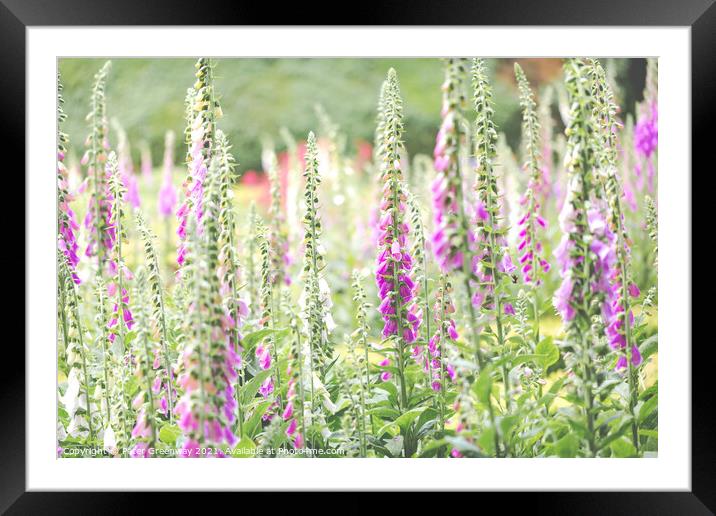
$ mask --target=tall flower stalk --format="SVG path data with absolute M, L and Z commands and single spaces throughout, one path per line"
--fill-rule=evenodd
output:
M 65 347 L 66 361 L 70 369 L 68 374 L 67 389 L 62 399 L 71 421 L 68 433 L 87 431 L 90 443 L 95 440 L 95 433 L 92 414 L 92 400 L 90 394 L 90 378 L 88 370 L 88 357 L 89 351 L 84 342 L 84 331 L 79 309 L 80 303 L 70 264 L 67 258 L 62 252 L 57 251 L 58 267 L 58 300 L 59 318 Z
M 216 120 L 221 114 L 221 110 L 215 97 L 213 80 L 214 74 L 214 66 L 208 58 L 200 58 L 195 65 L 197 79 L 192 89 L 188 90 L 186 102 L 187 128 L 185 132 L 188 148 L 187 161 L 189 170 L 187 178 L 184 183 L 184 200 L 177 213 L 179 221 L 177 232 L 180 242 L 177 257 L 177 263 L 182 266 L 186 258 L 186 251 L 187 224 L 191 213 L 196 219 L 197 229 L 201 235 L 204 210 L 203 204 L 204 192 L 204 183 L 206 179 L 208 165 L 212 156 L 216 125 Z
M 542 168 L 541 188 L 540 190 L 542 202 L 546 205 L 553 195 L 558 199 L 562 196 L 562 186 L 557 179 L 557 172 L 554 161 L 554 148 L 553 137 L 555 122 L 552 116 L 552 108 L 554 93 L 554 89 L 550 84 L 544 88 L 539 98 L 537 109 L 537 117 L 540 130 L 538 138 L 541 144 L 540 161 Z
M 116 154 L 111 152 L 107 160 L 107 174 L 109 178 L 109 191 L 108 200 L 111 204 L 109 224 L 108 229 L 115 237 L 110 262 L 111 270 L 115 271 L 113 281 L 107 285 L 109 296 L 116 298 L 108 326 L 111 332 L 108 339 L 113 342 L 118 336 L 121 349 L 125 352 L 125 331 L 132 329 L 133 319 L 129 304 L 129 295 L 125 281 L 132 279 L 132 275 L 124 262 L 122 243 L 126 236 L 126 229 L 123 224 L 124 211 L 123 206 L 123 201 L 126 190 L 119 172 Z
M 305 362 L 310 386 L 310 417 L 313 422 L 318 404 L 316 397 L 315 374 L 323 382 L 325 378 L 325 367 L 333 354 L 333 349 L 328 336 L 335 326 L 330 312 L 331 304 L 330 291 L 323 275 L 325 265 L 324 252 L 320 239 L 322 232 L 322 225 L 318 210 L 319 206 L 318 191 L 321 181 L 315 135 L 310 131 L 307 140 L 304 175 L 305 181 L 304 199 L 305 203 L 304 228 L 304 259 L 302 277 L 304 286 L 299 303 L 302 309 L 301 317 L 303 323 L 307 349 Z
M 180 418 L 179 425 L 187 436 L 184 446 L 190 456 L 201 455 L 205 446 L 216 447 L 211 455 L 224 456 L 223 445 L 233 446 L 237 440 L 233 428 L 236 415 L 235 383 L 239 361 L 226 326 L 226 315 L 222 295 L 222 283 L 220 273 L 220 227 L 221 197 L 220 158 L 214 157 L 211 161 L 202 190 L 204 198 L 202 205 L 206 212 L 201 215 L 196 210 L 190 222 L 193 251 L 191 279 L 196 296 L 191 307 L 195 317 L 193 341 L 184 352 L 184 371 L 178 382 L 185 391 L 176 408 L 176 413 Z M 199 218 L 203 218 L 203 231 L 198 231 Z
M 157 391 L 157 395 L 164 389 L 164 394 L 160 401 L 160 409 L 166 414 L 168 413 L 170 423 L 173 423 L 174 413 L 174 401 L 175 393 L 173 387 L 173 376 L 169 351 L 168 327 L 166 317 L 164 296 L 156 249 L 154 243 L 154 236 L 146 224 L 141 212 L 137 212 L 137 227 L 143 243 L 145 260 L 146 273 L 145 278 L 149 292 L 149 300 L 152 306 L 152 317 L 159 329 L 160 345 L 157 351 L 156 364 L 158 369 L 160 362 L 164 369 L 159 381 L 161 386 Z
M 381 301 L 379 309 L 384 321 L 383 336 L 395 340 L 394 357 L 396 361 L 400 395 L 401 410 L 407 410 L 408 396 L 405 374 L 406 348 L 415 341 L 421 322 L 414 296 L 415 285 L 411 277 L 413 261 L 408 248 L 409 227 L 405 220 L 406 202 L 401 168 L 400 155 L 403 148 L 402 136 L 403 128 L 402 102 L 397 75 L 393 68 L 388 73 L 384 112 L 385 124 L 381 149 L 381 173 L 382 187 L 381 217 L 379 225 L 378 253 L 376 279 Z
M 87 175 L 92 178 L 92 193 L 84 223 L 89 232 L 88 243 L 85 253 L 86 257 L 96 256 L 98 261 L 98 270 L 101 275 L 112 247 L 114 236 L 110 229 L 105 229 L 111 216 L 110 211 L 110 203 L 107 198 L 107 178 L 105 172 L 105 166 L 107 159 L 106 152 L 109 148 L 105 90 L 107 77 L 112 64 L 108 60 L 95 76 L 91 94 L 90 111 L 87 117 L 90 124 L 90 133 L 87 138 L 88 147 L 80 162 L 87 167 Z
M 102 349 L 102 388 L 106 413 L 106 418 L 104 426 L 105 430 L 110 429 L 112 420 L 111 401 L 111 396 L 112 390 L 110 381 L 111 369 L 111 360 L 107 327 L 106 296 L 106 287 L 99 274 L 96 278 L 96 285 L 95 290 L 97 313 L 95 319 L 96 328 L 98 329 L 97 336 L 98 347 Z
M 114 271 L 113 280 L 107 285 L 108 297 L 115 299 L 107 326 L 109 333 L 108 339 L 113 344 L 116 351 L 113 364 L 116 378 L 114 398 L 119 434 L 117 441 L 123 456 L 126 456 L 130 438 L 130 403 L 128 389 L 130 370 L 133 360 L 132 350 L 126 338 L 129 330 L 133 329 L 134 321 L 129 302 L 129 294 L 126 281 L 132 279 L 132 274 L 124 263 L 122 243 L 126 236 L 126 231 L 123 225 L 124 212 L 123 207 L 123 200 L 126 190 L 119 172 L 116 153 L 111 152 L 107 159 L 107 175 L 109 179 L 109 190 L 107 198 L 111 205 L 110 211 L 109 228 L 115 240 L 111 249 L 110 270 Z
M 271 280 L 271 264 L 270 243 L 268 237 L 268 230 L 263 223 L 258 220 L 256 230 L 258 241 L 258 247 L 261 260 L 260 279 L 261 277 L 260 300 L 259 308 L 261 314 L 259 325 L 266 329 L 274 329 L 274 305 L 273 284 Z M 266 337 L 257 347 L 255 351 L 260 369 L 266 371 L 274 367 L 273 376 L 267 377 L 258 390 L 265 399 L 277 389 L 276 401 L 279 401 L 281 382 L 281 377 L 276 358 L 277 356 L 276 344 L 272 338 Z
M 287 128 L 283 127 L 280 130 L 281 137 L 286 147 L 286 182 L 285 207 L 289 246 L 292 249 L 301 238 L 300 229 L 300 215 L 299 211 L 301 166 L 298 153 L 298 146 L 295 139 L 291 133 Z
M 445 275 L 441 275 L 433 312 L 436 324 L 435 334 L 431 336 L 423 358 L 424 362 L 424 367 L 429 374 L 431 387 L 438 397 L 438 431 L 444 434 L 445 424 L 446 375 L 451 381 L 456 381 L 456 372 L 453 366 L 447 361 L 449 344 L 453 346 L 459 337 L 453 315 L 456 311 L 450 295 L 452 287 Z
M 219 225 L 220 229 L 219 240 L 220 249 L 219 258 L 220 263 L 219 272 L 225 312 L 223 326 L 229 340 L 229 344 L 236 356 L 239 372 L 236 392 L 237 416 L 240 436 L 243 432 L 243 424 L 244 414 L 242 400 L 240 394 L 240 388 L 244 382 L 244 368 L 241 343 L 242 339 L 240 329 L 248 314 L 248 307 L 243 299 L 239 295 L 241 275 L 236 242 L 236 227 L 233 202 L 233 197 L 231 189 L 236 179 L 235 170 L 235 161 L 225 134 L 218 129 L 216 154 L 218 161 L 218 178 L 220 195 L 219 200 Z
M 299 326 L 299 319 L 294 309 L 294 304 L 289 291 L 283 291 L 281 299 L 280 308 L 287 316 L 289 327 L 294 337 L 292 346 L 290 346 L 286 371 L 287 383 L 286 405 L 281 415 L 282 420 L 288 425 L 285 431 L 287 437 L 293 441 L 294 447 L 298 449 L 303 448 L 305 443 L 304 438 L 306 434 L 305 407 L 306 401 L 303 380 L 303 362 L 301 332 Z
M 252 201 L 249 207 L 248 222 L 248 230 L 244 248 L 245 252 L 244 259 L 246 270 L 248 297 L 247 303 L 253 319 L 259 312 L 259 296 L 257 278 L 258 274 L 256 260 L 257 243 L 259 239 L 258 229 L 259 225 L 259 217 L 256 211 L 256 205 Z
M 614 238 L 616 263 L 611 274 L 609 290 L 602 307 L 602 313 L 610 346 L 621 353 L 615 368 L 620 369 L 628 368 L 627 374 L 629 386 L 629 410 L 633 418 L 632 427 L 632 441 L 638 454 L 639 448 L 638 424 L 634 413 L 638 397 L 635 368 L 641 364 L 642 358 L 633 335 L 633 327 L 634 318 L 630 298 L 639 296 L 639 288 L 631 281 L 629 240 L 625 226 L 622 205 L 623 192 L 617 176 L 617 145 L 616 136 L 619 123 L 616 118 L 618 108 L 613 99 L 613 94 L 604 70 L 598 61 L 592 60 L 590 64 L 590 72 L 592 76 L 592 94 L 594 98 L 594 114 L 598 128 L 597 139 L 598 147 L 597 160 L 609 208 L 608 223 L 616 238 Z
M 509 275 L 516 269 L 506 248 L 505 234 L 506 230 L 500 223 L 500 196 L 494 164 L 496 153 L 497 131 L 493 119 L 494 113 L 491 88 L 488 82 L 485 64 L 482 59 L 474 59 L 472 73 L 474 93 L 474 106 L 476 114 L 475 134 L 476 182 L 475 186 L 477 195 L 475 236 L 478 248 L 473 260 L 473 271 L 478 284 L 471 303 L 495 320 L 497 349 L 503 352 L 506 342 L 505 315 L 515 314 L 507 298 L 508 292 L 505 285 L 509 282 Z M 506 405 L 509 409 L 511 403 L 508 360 L 504 358 L 503 363 L 503 380 Z
M 466 178 L 461 173 L 466 156 L 466 148 L 469 147 L 466 121 L 463 113 L 466 107 L 467 73 L 467 63 L 465 59 L 448 59 L 445 63 L 445 80 L 441 87 L 442 93 L 441 126 L 437 136 L 434 151 L 434 165 L 437 175 L 431 185 L 434 233 L 431 238 L 431 246 L 441 269 L 444 273 L 454 270 L 462 270 L 471 330 L 470 334 L 478 363 L 482 367 L 484 360 L 480 345 L 479 328 L 477 324 L 477 315 L 471 302 L 473 297 L 472 264 L 474 249 L 474 233 L 466 207 L 468 201 L 464 187 Z
M 481 368 L 485 363 L 480 343 L 480 328 L 477 321 L 478 316 L 472 303 L 474 286 L 472 264 L 475 251 L 475 236 L 469 211 L 467 207 L 471 202 L 467 187 L 467 177 L 461 172 L 469 162 L 470 146 L 469 126 L 464 115 L 466 108 L 469 83 L 467 59 L 448 59 L 445 63 L 445 80 L 442 86 L 443 103 L 441 112 L 442 124 L 437 136 L 434 152 L 434 165 L 437 175 L 431 186 L 434 230 L 431 241 L 431 245 L 443 273 L 457 269 L 462 271 L 467 310 L 469 333 L 471 337 L 476 359 Z
M 157 419 L 156 414 L 157 409 L 155 397 L 159 387 L 163 382 L 164 375 L 157 375 L 154 368 L 155 358 L 158 351 L 154 346 L 151 336 L 150 319 L 147 307 L 148 301 L 146 297 L 145 288 L 148 279 L 143 270 L 138 274 L 134 297 L 137 333 L 135 343 L 136 368 L 135 377 L 138 381 L 139 391 L 132 401 L 132 406 L 137 411 L 136 422 L 132 430 L 131 435 L 135 443 L 130 453 L 131 457 L 140 457 L 147 458 L 152 456 L 152 452 L 158 441 Z
M 553 301 L 564 322 L 567 338 L 574 350 L 576 363 L 573 369 L 579 393 L 583 400 L 584 423 L 587 452 L 592 457 L 598 452 L 595 434 L 595 401 L 596 371 L 594 365 L 594 334 L 592 317 L 599 314 L 604 295 L 608 288 L 608 274 L 614 264 L 613 234 L 607 225 L 597 195 L 599 180 L 595 173 L 599 157 L 596 152 L 595 133 L 598 129 L 592 115 L 595 107 L 588 67 L 581 59 L 570 59 L 565 64 L 565 77 L 570 106 L 569 123 L 565 131 L 568 146 L 565 162 L 569 177 L 568 193 L 559 220 L 564 235 L 555 253 L 563 283 L 555 292 Z
M 544 187 L 543 182 L 544 176 L 541 164 L 540 145 L 540 127 L 536 111 L 536 105 L 533 94 L 528 81 L 521 67 L 515 62 L 515 72 L 520 92 L 520 102 L 522 109 L 522 131 L 524 142 L 524 167 L 529 175 L 527 189 L 521 202 L 524 210 L 518 224 L 520 228 L 518 250 L 521 254 L 519 260 L 522 276 L 524 283 L 531 286 L 531 290 L 533 306 L 533 334 L 535 347 L 540 339 L 540 322 L 539 293 L 537 288 L 541 282 L 541 276 L 550 270 L 550 265 L 543 257 L 543 251 L 542 244 L 538 237 L 538 229 L 546 227 L 546 221 L 540 214 L 540 204 L 537 197 L 539 193 Z
M 352 282 L 353 298 L 356 308 L 356 317 L 357 327 L 350 341 L 353 353 L 357 378 L 359 383 L 360 419 L 360 425 L 362 437 L 361 448 L 362 456 L 367 457 L 367 437 L 370 430 L 370 418 L 367 414 L 366 407 L 366 401 L 371 395 L 371 390 L 368 334 L 369 330 L 368 317 L 368 310 L 370 306 L 366 301 L 366 294 L 362 284 L 364 276 L 355 269 L 352 274 Z M 362 348 L 363 356 L 359 355 Z
M 428 267 L 426 242 L 422 219 L 422 213 L 416 200 L 410 192 L 407 192 L 407 202 L 410 214 L 410 220 L 415 238 L 412 251 L 414 260 L 413 267 L 414 280 L 416 284 L 416 294 L 421 293 L 421 311 L 423 316 L 425 331 L 425 336 L 424 341 L 427 342 L 431 338 L 430 317 L 430 309 L 428 277 Z M 416 356 L 420 355 L 421 351 L 420 347 L 416 346 L 413 350 L 413 355 Z M 430 379 L 432 376 L 430 369 L 430 362 L 428 359 L 427 364 Z
M 437 173 L 436 177 L 431 184 L 434 232 L 431 238 L 432 249 L 442 272 L 463 268 L 468 240 L 466 233 L 462 191 L 462 181 L 459 164 L 459 149 L 462 137 L 462 127 L 463 120 L 461 111 L 465 103 L 465 87 L 464 83 L 466 72 L 465 59 L 447 59 L 445 65 L 445 80 L 441 88 L 443 96 L 441 113 L 442 121 L 436 140 L 434 151 L 434 167 Z
M 264 164 L 269 178 L 271 199 L 269 209 L 269 216 L 270 220 L 269 233 L 271 272 L 271 280 L 273 284 L 273 303 L 276 307 L 280 299 L 283 285 L 290 285 L 291 279 L 287 271 L 290 262 L 288 254 L 288 240 L 282 208 L 281 183 L 279 176 L 278 163 L 274 149 L 267 145 L 263 152 Z M 275 316 L 280 320 L 280 312 L 275 310 Z
M 381 86 L 377 105 L 376 126 L 374 137 L 373 152 L 373 160 L 377 167 L 380 177 L 380 171 L 383 164 L 382 159 L 383 147 L 385 143 L 386 113 L 386 105 L 388 94 L 388 81 L 384 80 Z

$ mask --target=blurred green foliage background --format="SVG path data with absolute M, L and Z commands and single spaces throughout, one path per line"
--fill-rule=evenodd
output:
M 407 150 L 411 153 L 431 153 L 439 123 L 443 71 L 441 59 L 393 58 L 337 58 L 285 59 L 227 58 L 216 60 L 216 90 L 219 95 L 224 115 L 218 124 L 229 136 L 242 171 L 260 168 L 261 141 L 267 136 L 274 139 L 279 150 L 283 147 L 278 134 L 281 127 L 289 129 L 297 140 L 303 140 L 309 130 L 317 130 L 316 104 L 320 104 L 347 137 L 348 151 L 360 140 L 372 142 L 376 105 L 380 87 L 389 67 L 395 67 L 400 79 L 404 102 Z M 171 129 L 179 136 L 184 130 L 184 100 L 186 91 L 194 82 L 194 58 L 164 58 L 156 59 L 114 58 L 107 86 L 108 118 L 117 120 L 125 129 L 132 144 L 133 158 L 138 162 L 141 142 L 150 145 L 155 166 L 161 159 L 165 132 Z M 84 149 L 83 143 L 88 131 L 85 116 L 89 109 L 89 94 L 95 72 L 103 65 L 104 59 L 72 58 L 58 60 L 68 118 L 63 127 L 70 137 L 70 158 L 79 159 Z M 513 77 L 513 59 L 490 59 L 496 105 L 495 120 L 514 150 L 519 140 L 520 117 L 517 92 Z M 643 89 L 644 60 L 612 60 L 606 60 L 619 84 L 628 84 L 621 92 L 623 105 L 629 112 Z M 535 89 L 561 78 L 561 59 L 519 59 Z M 182 157 L 185 147 L 180 137 L 177 141 L 177 156 Z M 113 145 L 117 142 L 110 130 L 110 139 Z

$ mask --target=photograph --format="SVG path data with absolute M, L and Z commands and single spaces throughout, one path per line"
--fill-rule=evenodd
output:
M 57 58 L 56 289 L 56 454 L 60 459 L 105 458 L 652 458 L 658 457 L 658 58 L 504 58 L 456 57 L 434 58 L 99 58 Z

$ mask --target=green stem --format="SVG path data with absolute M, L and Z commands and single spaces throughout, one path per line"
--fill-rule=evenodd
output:
M 103 369 L 105 397 L 105 403 L 107 410 L 107 427 L 111 426 L 111 400 L 109 394 L 109 376 L 107 360 L 109 352 L 107 345 L 107 336 L 103 330 L 101 337 L 103 353 Z M 104 323 L 104 316 L 103 318 L 103 325 Z
M 94 441 L 95 436 L 92 421 L 91 402 L 89 388 L 89 378 L 87 370 L 87 362 L 83 339 L 83 331 L 79 313 L 79 303 L 77 294 L 73 287 L 72 293 L 74 304 L 74 313 L 77 323 L 79 347 L 82 361 L 83 379 L 87 409 L 89 433 L 91 440 Z
M 164 362 L 164 366 L 166 374 L 166 383 L 170 425 L 173 424 L 174 418 L 173 398 L 172 379 L 172 373 L 169 360 L 168 339 L 164 306 L 163 296 L 161 292 L 161 283 L 160 283 L 158 296 L 160 311 L 160 316 L 161 340 Z M 157 281 L 161 282 L 161 278 L 159 274 L 159 268 L 156 254 L 154 254 L 154 266 L 157 272 Z
M 445 283 L 442 284 L 441 310 L 440 333 L 439 349 L 440 361 L 440 383 L 439 424 L 441 435 L 445 434 L 444 409 L 444 393 L 445 389 L 444 372 L 444 362 L 445 358 L 444 353 L 445 325 L 446 312 L 445 291 Z M 430 358 L 428 350 L 428 359 Z
M 270 336 L 271 343 L 271 348 L 273 353 L 274 369 L 274 373 L 276 377 L 276 386 L 277 400 L 279 403 L 280 410 L 283 411 L 284 406 L 281 394 L 281 380 L 278 350 L 277 351 L 278 343 L 274 334 Z M 274 331 L 276 327 L 275 320 L 278 317 L 275 304 L 275 289 L 272 288 L 271 293 L 271 302 L 272 306 L 271 311 L 272 314 L 271 319 L 271 327 Z
M 403 309 L 400 292 L 400 287 L 398 269 L 398 262 L 396 261 L 393 268 L 393 299 L 395 306 L 395 314 L 397 334 L 396 343 L 397 352 L 398 372 L 400 388 L 401 412 L 407 410 L 408 404 L 407 392 L 404 371 L 404 340 L 402 334 L 402 311 Z M 392 187 L 392 219 L 393 241 L 398 242 L 400 237 L 398 220 L 400 200 L 398 194 L 398 180 L 394 176 Z M 395 261 L 391 254 L 390 259 Z
M 592 378 L 593 374 L 591 366 L 591 359 L 589 355 L 589 348 L 587 340 L 582 332 L 582 346 L 583 352 L 582 356 L 584 375 L 584 392 L 585 412 L 588 434 L 587 439 L 589 456 L 593 457 L 596 456 L 597 449 L 595 440 L 594 427 L 594 412 L 593 414 L 594 403 L 592 389 Z
M 370 373 L 369 371 L 370 367 L 367 338 L 364 335 L 363 342 L 363 346 L 365 362 L 365 379 L 366 393 L 368 397 L 371 396 L 371 390 Z M 368 418 L 369 423 L 373 420 L 369 415 Z M 364 414 L 364 418 L 365 416 L 368 414 Z
M 494 442 L 495 450 L 495 454 L 497 458 L 501 457 L 500 442 L 496 424 L 495 419 L 494 410 L 490 395 L 488 398 L 488 410 L 490 421 L 491 426 L 493 430 Z
M 144 374 L 146 381 L 146 387 L 149 400 L 148 407 L 149 405 L 149 411 L 145 416 L 150 424 L 152 431 L 152 439 L 149 448 L 153 448 L 156 444 L 157 440 L 156 427 L 154 416 L 154 409 L 155 411 L 154 400 L 152 390 L 152 383 L 150 379 L 150 373 L 151 369 L 149 365 L 151 361 L 151 352 L 145 335 L 144 340 L 145 355 Z
M 92 161 L 94 176 L 95 198 L 94 209 L 95 215 L 96 249 L 98 261 L 98 274 L 102 276 L 102 271 L 104 259 L 103 247 L 101 231 L 103 224 L 101 220 L 100 201 L 104 192 L 100 192 L 99 173 L 99 161 L 97 157 L 98 148 L 97 143 L 98 130 L 97 113 L 98 105 L 97 107 L 96 90 L 92 97 L 92 120 L 93 130 L 92 147 Z
M 301 401 L 301 409 L 299 413 L 300 423 L 304 439 L 307 439 L 305 424 L 305 396 L 303 384 L 303 371 L 301 349 L 301 345 L 300 331 L 296 325 L 295 333 L 297 345 L 297 356 L 299 379 L 299 393 Z

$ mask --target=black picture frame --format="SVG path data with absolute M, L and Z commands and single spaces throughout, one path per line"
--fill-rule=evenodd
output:
M 544 1 L 513 0 L 449 1 L 401 0 L 384 5 L 356 3 L 347 21 L 352 25 L 475 25 L 686 26 L 691 27 L 692 119 L 692 169 L 712 173 L 710 128 L 715 118 L 716 71 L 712 54 L 716 46 L 716 7 L 713 0 L 601 0 L 597 1 L 559 0 Z M 291 6 L 257 2 L 233 2 L 224 4 L 210 0 L 198 3 L 185 0 L 118 1 L 92 0 L 0 0 L 0 57 L 0 112 L 6 129 L 5 149 L 15 149 L 11 154 L 12 171 L 5 169 L 26 193 L 31 185 L 19 180 L 19 171 L 25 167 L 25 103 L 26 29 L 31 26 L 112 25 L 205 25 L 296 24 L 300 19 L 312 24 L 335 24 L 324 20 L 317 13 L 334 11 L 329 5 L 298 3 Z M 712 514 L 716 509 L 716 486 L 713 418 L 713 388 L 709 381 L 713 374 L 713 343 L 708 339 L 700 341 L 685 331 L 684 342 L 667 344 L 686 348 L 692 341 L 692 490 L 688 492 L 531 493 L 524 495 L 510 494 L 512 510 L 518 504 L 533 512 L 548 512 L 552 514 Z M 6 337 L 3 356 L 6 363 L 0 381 L 0 402 L 4 416 L 0 428 L 0 510 L 10 514 L 133 513 L 137 503 L 136 495 L 117 493 L 26 493 L 25 436 L 25 351 Z M 692 277 L 684 278 L 691 285 Z

